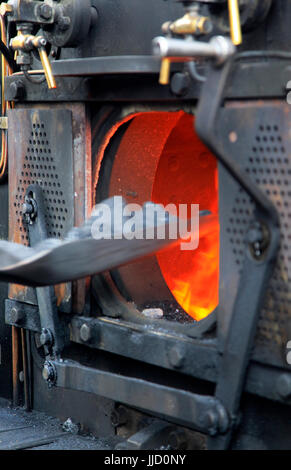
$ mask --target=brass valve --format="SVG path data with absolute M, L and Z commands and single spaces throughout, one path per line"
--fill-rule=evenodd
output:
M 228 6 L 230 23 L 231 37 L 232 41 L 234 45 L 240 45 L 242 42 L 242 34 L 240 18 L 239 5 L 239 0 L 228 0 Z
M 191 34 L 194 35 L 209 34 L 212 30 L 212 24 L 210 18 L 200 15 L 194 11 L 186 13 L 183 17 L 178 19 L 173 22 L 166 22 L 162 27 L 162 32 L 166 33 L 170 32 L 174 34 L 183 35 Z
M 209 34 L 212 30 L 212 23 L 210 18 L 201 15 L 195 11 L 188 12 L 182 17 L 172 22 L 169 21 L 163 24 L 162 29 L 163 33 L 168 34 L 185 35 L 194 35 L 196 36 L 204 34 Z M 161 65 L 159 81 L 160 84 L 165 85 L 169 84 L 170 76 L 171 63 L 171 59 L 165 58 L 161 60 Z
M 26 35 L 20 34 L 14 38 L 10 41 L 10 45 L 13 50 L 18 51 L 29 52 L 34 49 L 38 50 L 40 58 L 43 68 L 49 89 L 53 89 L 57 88 L 56 82 L 54 77 L 52 71 L 51 65 L 45 48 L 47 42 L 44 37 L 40 36 Z

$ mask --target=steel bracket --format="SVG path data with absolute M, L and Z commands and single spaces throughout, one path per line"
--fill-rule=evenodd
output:
M 55 294 L 53 285 L 48 287 L 40 287 L 36 288 L 36 295 L 38 304 L 41 329 L 41 339 L 46 355 L 58 356 L 61 352 L 65 344 L 64 332 L 59 318 Z M 23 212 L 24 220 L 27 226 L 30 245 L 34 246 L 43 240 L 47 240 L 47 232 L 42 189 L 37 185 L 31 185 L 27 188 Z

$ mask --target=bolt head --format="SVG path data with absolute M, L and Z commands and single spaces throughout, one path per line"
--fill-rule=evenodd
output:
M 50 330 L 48 329 L 42 329 L 42 331 L 40 337 L 40 344 L 43 346 L 48 346 L 52 345 L 53 341 L 53 336 Z
M 260 224 L 256 223 L 250 227 L 250 228 L 247 234 L 247 241 L 251 244 L 259 243 L 263 241 L 263 232 L 261 227 Z
M 175 368 L 179 368 L 182 367 L 183 363 L 184 363 L 185 355 L 184 349 L 179 345 L 174 345 L 169 351 L 168 356 L 170 364 Z
M 33 208 L 31 204 L 27 202 L 25 202 L 22 207 L 22 210 L 23 214 L 31 214 L 33 212 Z
M 282 374 L 278 377 L 276 385 L 276 388 L 278 393 L 281 398 L 287 399 L 291 397 L 291 374 L 289 374 L 285 373 L 287 374 Z
M 36 201 L 32 198 L 28 196 L 25 196 L 25 201 L 22 207 L 23 216 L 24 220 L 27 224 L 33 224 L 33 223 L 37 216 L 37 206 Z
M 12 82 L 9 87 L 9 91 L 11 99 L 12 100 L 18 100 L 24 98 L 25 93 L 25 89 L 24 84 L 20 81 L 16 81 L 18 82 Z
M 80 330 L 80 338 L 83 342 L 87 342 L 91 339 L 92 335 L 91 329 L 88 325 L 84 323 L 81 327 Z
M 12 322 L 17 324 L 19 322 L 24 318 L 24 314 L 23 310 L 18 307 L 13 307 L 10 312 L 10 318 Z
M 47 42 L 45 38 L 41 38 L 40 40 L 39 38 L 39 44 L 43 47 L 45 47 L 47 44 Z
M 56 371 L 54 366 L 51 362 L 47 361 L 44 364 L 42 372 L 42 376 L 45 381 L 52 384 L 53 383 L 56 381 Z
M 22 384 L 24 381 L 24 373 L 25 372 L 21 371 L 19 373 L 19 380 Z
M 42 18 L 48 20 L 52 17 L 52 8 L 51 6 L 47 4 L 42 4 L 40 8 L 39 13 Z

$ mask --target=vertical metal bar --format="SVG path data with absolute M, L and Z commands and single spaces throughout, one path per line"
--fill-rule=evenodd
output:
M 29 394 L 29 399 L 30 409 L 31 409 L 33 401 L 33 395 L 32 376 L 32 363 L 31 344 L 31 340 L 30 331 L 26 330 L 26 340 L 27 356 L 28 374 Z
M 30 405 L 29 386 L 28 365 L 27 350 L 26 339 L 25 330 L 21 328 L 21 332 L 22 352 L 23 367 L 24 381 L 24 392 L 25 404 L 25 408 L 28 412 L 30 409 Z
M 17 407 L 19 404 L 20 395 L 19 386 L 19 331 L 17 327 L 12 326 L 12 369 L 13 391 L 13 406 Z
M 234 45 L 240 45 L 242 42 L 242 34 L 240 18 L 239 4 L 238 0 L 228 0 L 229 15 L 230 23 L 231 37 Z

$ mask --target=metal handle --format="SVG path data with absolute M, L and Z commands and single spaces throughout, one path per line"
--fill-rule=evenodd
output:
M 170 76 L 171 63 L 170 59 L 166 58 L 164 58 L 163 60 L 162 58 L 160 72 L 159 83 L 162 85 L 167 85 L 169 84 Z
M 231 38 L 234 45 L 240 45 L 242 42 L 242 35 L 240 18 L 239 5 L 239 0 L 228 0 L 229 17 L 230 21 Z
M 39 53 L 42 64 L 49 89 L 56 89 L 57 87 L 55 79 L 53 74 L 52 71 L 51 65 L 46 51 L 44 47 L 40 48 L 39 49 Z

